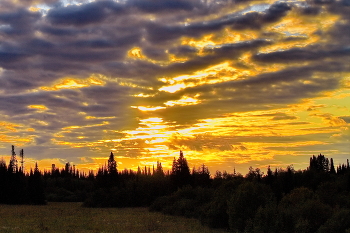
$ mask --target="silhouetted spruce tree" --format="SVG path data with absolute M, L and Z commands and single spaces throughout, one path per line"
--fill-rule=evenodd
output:
M 40 205 L 46 204 L 44 189 L 43 181 L 42 180 L 42 176 L 37 163 L 35 163 L 34 173 L 31 169 L 30 176 L 28 182 L 29 199 L 31 204 Z
M 23 173 L 19 173 L 17 163 L 16 154 L 14 150 L 14 146 L 12 144 L 11 156 L 7 172 L 7 199 L 5 202 L 9 204 L 22 204 L 26 202 L 25 199 L 25 178 Z
M 111 152 L 108 160 L 106 164 L 100 168 L 98 170 L 96 177 L 97 186 L 100 188 L 111 188 L 111 187 L 119 185 L 118 181 L 118 177 L 117 164 L 116 160 L 115 160 L 113 152 Z
M 191 183 L 191 176 L 188 164 L 186 159 L 184 156 L 182 151 L 180 151 L 180 155 L 178 159 L 173 161 L 171 177 L 173 184 L 177 187 L 181 187 L 183 186 Z
M 113 151 L 112 153 L 111 151 L 108 161 L 108 176 L 111 183 L 111 186 L 116 185 L 117 180 L 118 178 L 117 163 L 114 157 Z
M 157 166 L 155 171 L 154 169 L 154 173 L 153 175 L 161 177 L 164 177 L 164 173 L 163 168 L 161 162 L 157 161 Z
M 87 179 L 91 181 L 92 181 L 96 178 L 95 177 L 93 170 L 89 170 L 88 176 Z
M 142 172 L 140 166 L 138 166 L 137 175 L 138 177 L 141 176 Z
M 8 168 L 8 172 L 11 173 L 16 173 L 17 171 L 17 163 L 16 154 L 14 150 L 14 146 L 12 144 L 11 156 Z
M 320 154 L 317 157 L 313 155 L 314 156 L 310 157 L 310 164 L 309 169 L 314 171 L 323 172 L 328 172 L 329 170 L 329 160 L 324 155 Z
M 274 180 L 274 176 L 272 171 L 270 167 L 270 165 L 269 165 L 267 170 L 267 174 L 265 178 L 266 185 L 267 184 L 271 186 L 272 185 Z
M 197 169 L 193 169 L 192 174 L 194 182 L 194 185 L 197 186 L 205 187 L 209 187 L 210 183 L 211 183 L 210 174 L 208 167 L 203 164 L 202 165 L 202 166 L 196 170 Z
M 253 167 L 251 166 L 249 168 L 249 172 L 246 174 L 246 178 L 251 181 L 260 181 L 263 174 L 259 168 L 253 169 Z
M 103 166 L 99 168 L 96 175 L 96 183 L 98 188 L 102 188 L 107 187 L 107 178 L 108 172 L 106 168 L 104 167 L 106 166 Z
M 0 162 L 0 203 L 6 203 L 8 198 L 8 189 L 9 177 L 7 169 L 7 167 L 6 163 L 4 159 L 1 159 Z
M 331 158 L 330 161 L 330 172 L 331 174 L 335 174 L 335 170 L 333 160 L 333 158 Z
M 171 175 L 175 175 L 177 173 L 178 165 L 176 158 L 174 157 L 172 165 L 171 174 Z
M 71 166 L 69 162 L 68 161 L 65 165 L 65 167 L 63 173 L 65 177 L 69 177 L 72 176 L 72 171 Z
M 20 173 L 24 173 L 24 151 L 25 150 L 21 149 L 20 154 L 21 162 L 20 160 L 21 165 L 19 171 Z
M 108 160 L 108 173 L 111 174 L 117 174 L 117 164 L 115 159 L 114 156 L 113 152 L 111 152 Z

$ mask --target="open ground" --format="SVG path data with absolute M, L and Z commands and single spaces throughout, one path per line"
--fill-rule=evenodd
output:
M 167 216 L 160 213 L 148 212 L 147 208 L 84 208 L 81 203 L 48 203 L 48 205 L 41 206 L 23 205 L 0 205 L 0 232 L 170 232 L 198 232 L 203 233 L 208 232 L 222 232 L 222 231 L 210 229 L 201 225 L 198 220 L 172 216 Z

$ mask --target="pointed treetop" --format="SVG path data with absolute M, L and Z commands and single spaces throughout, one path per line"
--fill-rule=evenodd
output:
M 15 156 L 16 154 L 14 150 L 14 145 L 12 145 L 12 151 L 11 149 L 12 156 Z
M 117 173 L 117 163 L 114 157 L 114 156 L 113 152 L 111 152 L 108 160 L 108 164 L 107 169 L 109 174 L 111 174 L 116 175 Z
M 40 173 L 38 166 L 38 164 L 36 161 L 34 171 L 35 174 Z
M 109 161 L 114 161 L 114 155 L 112 151 L 110 154 Z

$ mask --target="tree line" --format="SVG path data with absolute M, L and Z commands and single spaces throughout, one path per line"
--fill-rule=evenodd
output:
M 23 164 L 23 159 L 24 155 L 23 148 L 20 152 L 21 161 L 20 162 L 21 166 L 18 166 L 18 162 L 16 158 L 16 154 L 14 150 L 14 146 L 12 146 L 11 155 L 8 167 L 3 159 L 0 160 L 0 203 L 7 204 L 46 204 L 46 200 L 44 191 L 44 187 L 41 173 L 36 162 L 35 168 L 30 170 L 31 171 L 27 174 L 24 173 Z
M 171 169 L 165 173 L 160 162 L 154 167 L 139 168 L 135 171 L 126 169 L 118 170 L 116 160 L 112 151 L 105 165 L 99 168 L 96 174 L 91 171 L 86 174 L 67 163 L 61 170 L 53 166 L 51 170 L 41 172 L 36 164 L 35 168 L 28 173 L 23 173 L 23 163 L 19 166 L 12 146 L 12 154 L 8 167 L 3 159 L 0 163 L 0 202 L 8 204 L 44 204 L 48 201 L 70 201 L 83 202 L 84 207 L 132 207 L 141 206 L 148 207 L 150 211 L 159 211 L 165 214 L 178 215 L 199 219 L 202 223 L 214 228 L 223 228 L 233 232 L 350 232 L 350 169 L 349 160 L 335 167 L 332 159 L 328 159 L 322 154 L 310 157 L 309 166 L 303 170 L 295 170 L 292 165 L 284 169 L 280 168 L 273 170 L 268 167 L 265 175 L 259 168 L 250 167 L 246 176 L 235 172 L 217 171 L 211 176 L 208 166 L 203 165 L 196 169 L 190 169 L 187 160 L 181 150 L 178 158 L 174 158 Z M 23 162 L 23 149 L 21 153 Z

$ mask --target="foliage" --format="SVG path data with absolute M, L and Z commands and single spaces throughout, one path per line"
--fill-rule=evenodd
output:
M 330 166 L 329 160 L 323 155 L 321 154 L 317 156 L 317 157 L 313 155 L 310 159 L 310 164 L 309 169 L 311 170 L 315 170 L 321 172 L 327 172 L 331 169 Z M 333 169 L 331 170 L 334 170 L 334 166 Z
M 275 198 L 271 188 L 264 184 L 249 182 L 245 182 L 238 187 L 233 194 L 230 199 L 228 203 L 228 207 L 229 223 L 230 229 L 232 229 L 240 231 L 244 231 L 247 221 L 251 221 L 254 217 L 259 207 L 265 207 L 266 205 L 270 205 L 275 202 Z
M 186 159 L 184 156 L 182 151 L 180 151 L 180 155 L 178 159 L 177 160 L 174 158 L 172 166 L 172 169 L 170 177 L 173 183 L 176 187 L 181 187 L 185 185 L 187 185 L 191 183 L 191 179 L 190 170 Z
M 194 217 L 199 218 L 203 213 L 203 206 L 208 203 L 209 203 L 212 198 L 213 194 L 211 189 L 203 188 L 200 187 L 194 188 L 190 186 L 185 186 L 176 192 L 171 195 L 159 198 L 149 207 L 150 211 L 160 211 L 166 214 L 175 215 L 179 215 L 187 217 Z
M 22 168 L 18 169 L 17 163 L 16 154 L 14 150 L 14 146 L 12 146 L 12 153 L 8 168 L 6 164 L 4 160 L 0 161 L 0 203 L 7 204 L 32 204 L 39 205 L 46 204 L 44 192 L 44 188 L 42 175 L 36 163 L 35 167 L 34 172 L 32 171 L 26 175 L 22 172 Z M 23 154 L 23 150 L 21 150 L 21 157 Z
M 319 227 L 330 217 L 331 211 L 331 207 L 326 204 L 322 203 L 312 190 L 304 187 L 296 188 L 282 199 L 279 205 L 279 209 L 280 224 L 279 229 L 282 229 L 286 232 L 316 232 Z
M 320 228 L 318 232 L 321 233 L 336 233 L 345 232 L 350 230 L 350 209 L 339 209 L 341 210 L 334 211 L 334 213 Z

